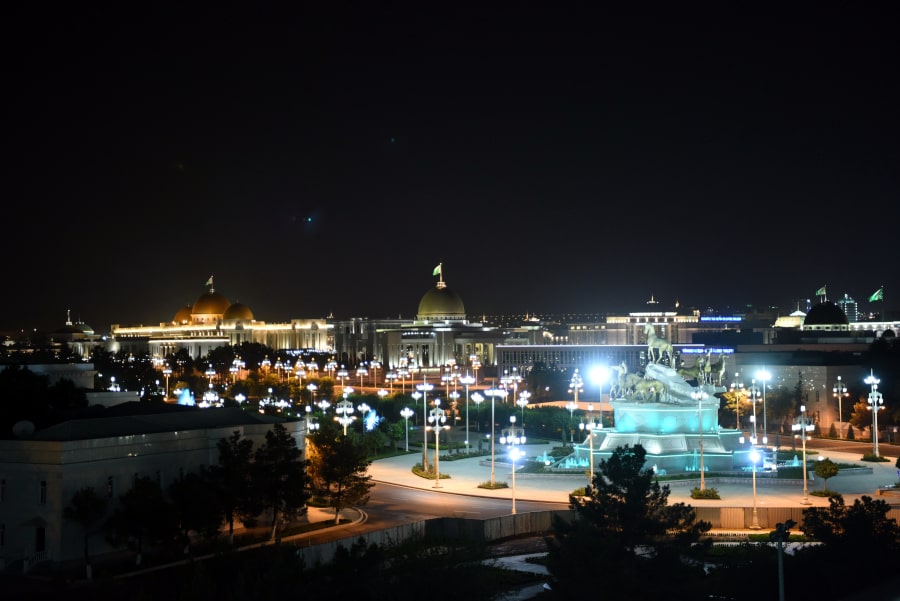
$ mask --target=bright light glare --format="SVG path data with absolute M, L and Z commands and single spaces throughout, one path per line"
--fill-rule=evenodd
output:
M 589 379 L 596 385 L 603 385 L 608 381 L 610 374 L 610 369 L 604 365 L 590 367 L 589 374 Z

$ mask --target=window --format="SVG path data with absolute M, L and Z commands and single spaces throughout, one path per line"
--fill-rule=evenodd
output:
M 47 481 L 41 481 L 40 486 L 40 501 L 39 501 L 41 505 L 45 505 L 47 502 Z

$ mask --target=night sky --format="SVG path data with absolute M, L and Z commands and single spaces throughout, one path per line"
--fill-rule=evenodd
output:
M 436 283 L 431 270 L 441 262 L 446 283 L 462 296 L 471 319 L 483 314 L 639 311 L 651 295 L 664 306 L 738 308 L 747 304 L 780 306 L 786 314 L 826 284 L 829 301 L 850 293 L 866 311 L 900 307 L 898 256 L 900 103 L 898 20 L 876 8 L 824 9 L 804 13 L 660 12 L 643 3 L 634 13 L 572 8 L 592 4 L 504 3 L 504 10 L 432 4 L 427 14 L 402 3 L 327 3 L 328 7 L 280 13 L 246 3 L 189 11 L 160 4 L 141 8 L 22 9 L 7 16 L 4 46 L 5 170 L 3 293 L 0 330 L 60 327 L 67 313 L 103 332 L 112 324 L 158 324 L 201 295 L 211 274 L 217 291 L 248 305 L 258 319 L 273 322 L 302 317 L 414 317 L 420 297 Z M 865 301 L 884 285 L 885 304 Z

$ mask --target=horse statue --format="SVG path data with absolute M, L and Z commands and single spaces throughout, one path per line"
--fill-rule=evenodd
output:
M 704 374 L 709 370 L 709 351 L 706 356 L 698 356 L 694 364 L 689 367 L 683 366 L 676 369 L 677 373 L 685 380 L 696 380 L 701 383 L 705 382 Z
M 623 398 L 631 396 L 637 388 L 644 380 L 641 376 L 634 374 L 628 372 L 628 366 L 623 360 L 619 366 L 613 366 L 613 368 L 618 374 L 616 383 L 610 393 L 611 398 L 613 398 L 613 390 L 615 393 L 615 398 Z
M 655 327 L 651 324 L 647 322 L 644 326 L 644 331 L 647 337 L 649 358 L 653 363 L 661 363 L 664 354 L 668 354 L 667 361 L 670 366 L 674 363 L 674 350 L 672 344 L 663 338 L 658 338 L 655 333 Z
M 651 402 L 655 401 L 660 402 L 664 399 L 667 391 L 666 386 L 660 381 L 652 379 L 643 379 L 635 386 L 634 393 L 634 397 L 644 401 Z

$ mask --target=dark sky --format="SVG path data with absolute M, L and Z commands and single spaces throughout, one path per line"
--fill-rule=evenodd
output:
M 633 13 L 572 8 L 591 4 L 510 3 L 503 9 L 455 9 L 448 3 L 431 4 L 427 14 L 400 3 L 332 3 L 324 9 L 268 12 L 249 3 L 189 11 L 163 5 L 48 12 L 46 6 L 9 15 L 4 45 L 5 115 L 4 289 L 0 330 L 61 326 L 67 310 L 99 331 L 113 324 L 159 324 L 203 293 L 210 274 L 218 291 L 251 307 L 258 319 L 276 322 L 294 317 L 413 316 L 439 262 L 448 285 L 460 294 L 471 317 L 484 313 L 621 311 L 640 309 L 651 295 L 666 305 L 729 307 L 776 304 L 789 311 L 825 284 L 831 301 L 847 292 L 868 309 L 867 297 L 884 284 L 887 308 L 897 307 L 900 294 L 897 241 L 900 153 L 897 18 L 876 8 L 816 9 L 808 13 L 658 12 L 646 3 Z

